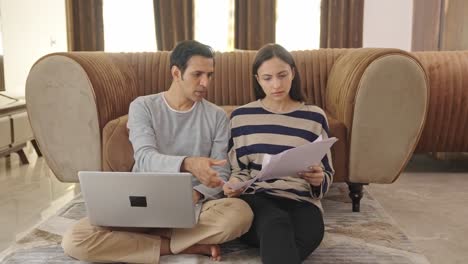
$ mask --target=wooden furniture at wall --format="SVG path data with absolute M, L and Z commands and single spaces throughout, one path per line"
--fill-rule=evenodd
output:
M 2 94 L 0 94 L 0 157 L 5 156 L 9 157 L 11 153 L 16 152 L 19 156 L 22 164 L 28 164 L 29 162 L 27 157 L 23 150 L 29 140 L 30 140 L 39 157 L 42 155 L 36 142 L 29 124 L 28 115 L 26 111 L 26 104 L 24 100 L 12 98 Z

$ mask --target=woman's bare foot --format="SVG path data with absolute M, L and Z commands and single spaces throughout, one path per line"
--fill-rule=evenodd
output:
M 220 245 L 213 245 L 197 244 L 192 246 L 181 252 L 181 253 L 186 254 L 198 254 L 203 255 L 210 256 L 211 259 L 215 261 L 220 261 L 221 259 L 221 250 L 219 246 Z

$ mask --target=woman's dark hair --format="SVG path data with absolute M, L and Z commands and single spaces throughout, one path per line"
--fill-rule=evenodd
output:
M 296 101 L 305 101 L 305 98 L 301 90 L 301 82 L 299 73 L 297 70 L 295 62 L 292 56 L 286 49 L 281 46 L 277 44 L 266 44 L 258 51 L 254 60 L 253 65 L 252 72 L 254 76 L 253 81 L 253 87 L 256 100 L 265 98 L 266 95 L 255 77 L 258 73 L 259 67 L 266 61 L 276 57 L 280 59 L 289 65 L 294 73 L 294 77 L 292 81 L 291 88 L 289 94 L 292 99 Z
M 187 63 L 191 57 L 196 55 L 201 56 L 207 58 L 212 58 L 214 63 L 214 51 L 210 46 L 206 45 L 194 40 L 186 40 L 178 43 L 171 53 L 170 58 L 170 69 L 172 66 L 176 66 L 181 70 L 182 76 L 187 67 Z

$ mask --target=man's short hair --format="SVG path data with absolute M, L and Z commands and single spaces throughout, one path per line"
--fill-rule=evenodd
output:
M 207 58 L 212 58 L 214 62 L 214 51 L 210 46 L 206 45 L 194 40 L 186 40 L 178 43 L 171 53 L 170 58 L 170 69 L 173 66 L 177 66 L 182 73 L 183 74 L 187 67 L 187 63 L 191 57 L 196 55 L 201 56 Z

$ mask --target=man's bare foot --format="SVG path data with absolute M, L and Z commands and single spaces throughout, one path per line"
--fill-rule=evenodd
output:
M 220 245 L 210 245 L 211 255 L 211 257 L 210 258 L 215 261 L 221 261 L 221 250 L 219 246 Z
M 181 253 L 186 254 L 198 254 L 203 255 L 210 256 L 211 260 L 218 261 L 222 260 L 221 259 L 221 250 L 219 246 L 220 245 L 213 245 L 197 244 L 192 246 L 181 252 Z

